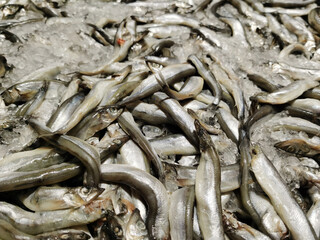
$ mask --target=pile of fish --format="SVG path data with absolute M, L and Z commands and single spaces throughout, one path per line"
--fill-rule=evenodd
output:
M 0 62 L 1 91 L 0 96 L 0 239 L 8 240 L 15 239 L 164 239 L 246 239 L 320 239 L 320 8 L 315 0 L 206 0 L 150 1 L 0 0 L 0 28 L 1 43 Z

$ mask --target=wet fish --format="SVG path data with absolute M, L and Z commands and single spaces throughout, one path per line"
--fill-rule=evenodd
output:
M 164 68 L 157 73 L 150 76 L 142 81 L 139 86 L 135 89 L 131 95 L 116 104 L 120 106 L 123 106 L 127 104 L 141 99 L 148 96 L 161 89 L 161 84 L 168 85 L 173 83 L 177 81 L 182 78 L 187 77 L 195 73 L 195 69 L 192 65 L 188 64 L 178 64 L 174 65 L 171 65 Z M 157 75 L 163 76 L 161 77 Z M 160 85 L 159 83 L 160 80 Z
M 264 154 L 259 146 L 256 145 L 252 148 L 250 153 L 252 157 L 251 163 L 251 167 L 257 180 L 264 191 L 270 199 L 276 211 L 282 219 L 290 231 L 294 239 L 301 239 L 305 238 L 310 239 L 317 239 L 316 235 L 310 223 L 298 204 L 292 197 L 290 191 L 276 169 L 271 162 Z
M 184 239 L 189 240 L 193 239 L 193 233 L 192 228 L 193 220 L 192 222 L 193 214 L 193 208 L 195 196 L 194 195 L 194 187 L 185 187 L 175 191 L 172 195 L 170 199 L 169 219 L 170 225 L 170 234 L 172 240 L 179 239 Z
M 168 196 L 165 188 L 160 181 L 151 175 L 139 169 L 129 166 L 122 164 L 110 164 L 106 165 L 102 165 L 101 168 L 102 171 L 101 178 L 103 181 L 119 183 L 128 185 L 134 188 L 139 191 L 147 203 L 148 207 L 148 211 L 147 226 L 148 232 L 151 239 L 168 239 L 169 235 L 169 209 Z
M 75 187 L 68 187 L 52 186 L 48 187 L 42 186 L 33 191 L 19 196 L 20 201 L 29 209 L 36 212 L 43 211 L 62 210 L 60 209 L 77 208 L 87 204 L 94 200 L 103 191 L 97 188 Z
M 250 99 L 255 100 L 262 103 L 277 104 L 283 104 L 295 99 L 300 96 L 306 91 L 319 85 L 319 81 L 307 80 L 300 80 L 292 82 L 288 85 L 268 94 L 262 93 L 260 93 Z
M 199 222 L 200 229 L 202 234 L 205 239 L 224 239 L 224 234 L 222 220 L 221 191 L 220 189 L 221 181 L 220 161 L 218 155 L 209 135 L 201 126 L 199 122 L 195 120 L 196 131 L 199 138 L 201 155 L 199 165 L 197 169 L 195 185 L 195 192 Z M 203 194 L 204 191 L 208 194 Z

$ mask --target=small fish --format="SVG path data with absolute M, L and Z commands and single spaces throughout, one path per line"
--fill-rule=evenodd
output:
M 76 208 L 89 203 L 99 196 L 98 195 L 103 191 L 97 188 L 75 187 L 68 187 L 52 186 L 48 187 L 42 186 L 33 191 L 19 196 L 20 201 L 29 209 L 36 212 L 43 211 L 62 210 L 60 209 Z

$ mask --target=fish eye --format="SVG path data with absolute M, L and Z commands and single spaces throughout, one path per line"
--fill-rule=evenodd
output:
M 291 153 L 295 153 L 295 148 L 291 145 L 289 145 L 289 147 L 288 145 L 286 150 Z
M 142 230 L 146 228 L 145 225 L 143 221 L 139 220 L 138 222 L 137 220 L 137 227 Z
M 310 150 L 309 146 L 306 144 L 302 144 L 300 148 L 300 152 L 303 153 L 308 153 Z
M 81 193 L 84 194 L 88 194 L 89 193 L 89 189 L 84 187 L 81 189 Z

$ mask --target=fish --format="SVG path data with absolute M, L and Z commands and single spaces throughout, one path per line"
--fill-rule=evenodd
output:
M 290 231 L 294 239 L 299 239 L 303 238 L 312 239 L 318 239 L 310 223 L 298 204 L 293 198 L 287 186 L 272 163 L 264 154 L 261 149 L 260 145 L 254 145 L 250 152 L 252 158 L 251 163 L 251 167 L 254 174 L 258 182 L 271 201 L 276 211 L 286 225 Z

